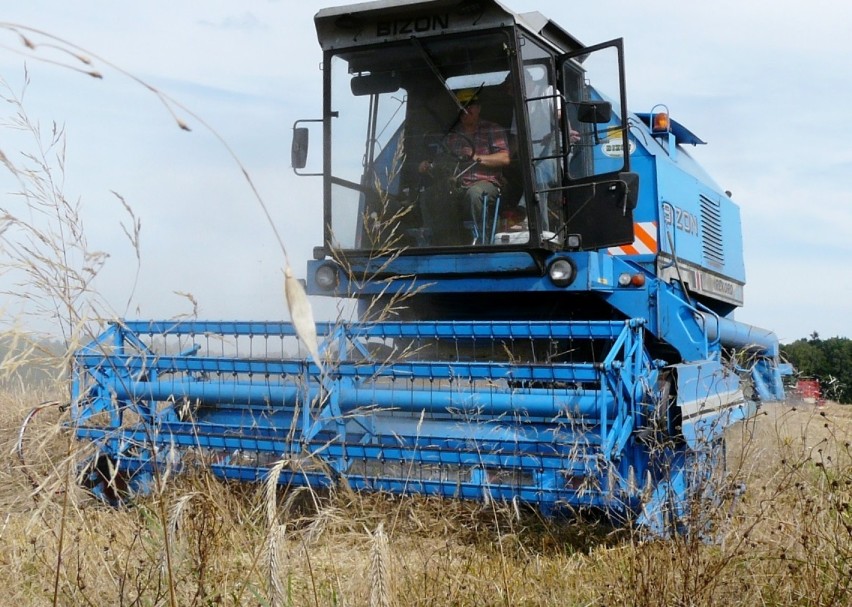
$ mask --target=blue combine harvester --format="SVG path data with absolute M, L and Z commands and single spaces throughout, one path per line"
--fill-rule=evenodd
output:
M 515 14 L 493 0 L 396 0 L 323 9 L 314 18 L 323 57 L 323 118 L 294 124 L 293 165 L 297 173 L 323 178 L 324 237 L 307 269 L 309 294 L 357 299 L 358 322 L 319 323 L 321 367 L 301 348 L 292 324 L 281 322 L 119 321 L 75 355 L 72 413 L 77 436 L 98 446 L 88 481 L 109 498 L 118 489 L 143 490 L 156 473 L 201 462 L 224 478 L 260 481 L 283 459 L 282 484 L 328 486 L 342 482 L 359 489 L 483 500 L 519 500 L 549 511 L 590 507 L 661 533 L 687 513 L 690 497 L 718 462 L 726 427 L 753 414 L 759 401 L 784 399 L 776 336 L 734 320 L 745 282 L 739 209 L 692 158 L 687 148 L 704 143 L 660 107 L 641 115 L 627 111 L 622 40 L 587 47 L 540 13 Z M 322 167 L 307 168 L 309 133 L 322 129 Z M 493 183 L 486 196 L 468 201 L 470 176 Z M 463 123 L 474 113 L 480 121 L 478 135 Z

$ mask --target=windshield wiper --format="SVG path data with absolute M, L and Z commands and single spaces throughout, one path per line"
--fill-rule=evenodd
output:
M 420 52 L 427 65 L 440 82 L 460 111 L 464 111 L 465 107 L 457 98 L 455 94 L 440 71 L 438 67 L 427 50 L 417 38 L 411 38 L 412 43 Z

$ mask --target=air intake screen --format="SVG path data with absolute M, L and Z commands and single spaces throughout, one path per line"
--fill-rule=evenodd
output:
M 704 259 L 707 264 L 717 266 L 724 266 L 725 262 L 723 244 L 723 235 L 721 218 L 720 205 L 718 201 L 714 201 L 704 196 L 700 196 L 701 220 L 702 248 Z

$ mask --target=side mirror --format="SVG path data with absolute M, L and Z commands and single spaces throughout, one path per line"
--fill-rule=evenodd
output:
M 295 169 L 302 169 L 306 166 L 309 143 L 309 129 L 306 127 L 298 127 L 293 129 L 293 135 L 291 147 L 291 166 Z
M 612 109 L 611 103 L 603 101 L 597 101 L 593 102 L 580 102 L 578 105 L 577 116 L 577 120 L 582 123 L 597 124 L 607 123 L 611 121 Z

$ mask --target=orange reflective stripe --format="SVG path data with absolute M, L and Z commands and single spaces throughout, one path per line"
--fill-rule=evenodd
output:
M 640 224 L 635 224 L 635 234 L 636 238 L 642 242 L 647 248 L 653 252 L 656 252 L 657 248 L 657 243 L 655 237 L 644 229 Z
M 656 235 L 657 226 L 656 222 L 648 222 L 644 223 L 634 223 L 634 240 L 633 244 L 607 248 L 608 252 L 612 255 L 632 255 L 653 254 L 657 253 L 658 249 Z

